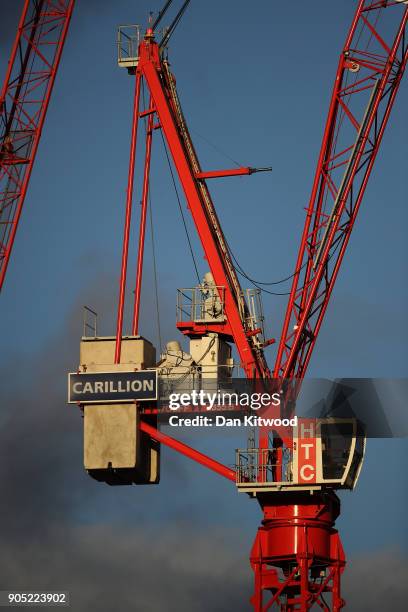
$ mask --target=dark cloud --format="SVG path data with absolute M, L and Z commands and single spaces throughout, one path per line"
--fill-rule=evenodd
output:
M 66 405 L 66 376 L 68 371 L 75 370 L 78 364 L 79 342 L 82 331 L 82 304 L 90 305 L 98 311 L 101 334 L 110 335 L 114 328 L 116 312 L 116 296 L 117 278 L 107 273 L 99 276 L 93 284 L 84 289 L 81 299 L 73 305 L 72 310 L 66 321 L 62 321 L 62 329 L 59 335 L 33 355 L 14 355 L 9 362 L 0 364 L 0 403 L 1 407 L 0 422 L 0 480 L 4 496 L 0 511 L 1 524 L 14 534 L 30 532 L 51 520 L 69 520 L 78 510 L 78 501 L 82 496 L 82 503 L 92 505 L 90 491 L 112 496 L 112 491 L 90 480 L 82 468 L 82 420 L 79 412 L 75 407 Z M 148 277 L 145 283 L 142 326 L 149 338 L 154 337 L 154 322 L 149 315 L 154 303 L 152 288 Z M 187 478 L 181 462 L 170 455 L 169 461 L 177 475 Z M 164 308 L 168 310 L 166 296 L 162 296 Z
M 115 609 L 145 612 L 162 610 L 173 611 L 221 612 L 247 610 L 250 585 L 247 558 L 236 547 L 240 534 L 227 530 L 203 533 L 187 526 L 145 531 L 135 524 L 124 527 L 107 525 L 61 526 L 53 525 L 30 536 L 18 546 L 9 541 L 2 545 L 0 557 L 2 567 L 1 588 L 50 589 L 70 590 L 71 606 L 75 612 L 94 610 L 110 612 Z
M 208 528 L 203 517 L 208 510 L 193 492 L 197 482 L 193 482 L 185 461 L 170 452 L 165 458 L 163 483 L 158 487 L 108 487 L 90 479 L 82 468 L 82 420 L 76 408 L 66 406 L 66 372 L 76 367 L 81 326 L 81 305 L 87 302 L 103 314 L 105 333 L 110 332 L 114 323 L 117 279 L 105 273 L 89 288 L 74 306 L 59 335 L 33 355 L 15 354 L 9 362 L 1 365 L 0 414 L 0 480 L 2 495 L 0 510 L 0 589 L 70 589 L 73 610 L 111 610 L 118 606 L 123 610 L 213 610 L 246 609 L 249 577 L 246 544 L 241 549 L 239 533 L 231 528 Z M 148 277 L 146 282 L 144 328 L 153 332 L 150 312 L 154 302 Z M 163 308 L 169 310 L 169 304 L 163 295 Z M 209 504 L 215 504 L 208 491 Z
M 35 354 L 12 356 L 8 363 L 2 365 L 0 397 L 0 481 L 2 496 L 0 508 L 0 589 L 25 589 L 70 590 L 71 609 L 77 612 L 123 610 L 146 612 L 167 611 L 222 612 L 248 610 L 252 586 L 252 576 L 248 559 L 250 540 L 255 533 L 256 521 L 250 533 L 246 524 L 234 522 L 234 509 L 240 502 L 223 489 L 215 476 L 212 481 L 194 477 L 187 461 L 169 452 L 164 453 L 162 482 L 159 487 L 139 487 L 111 488 L 91 480 L 84 472 L 82 465 L 82 421 L 75 408 L 66 406 L 66 372 L 76 367 L 81 326 L 81 304 L 94 306 L 102 316 L 102 333 L 110 333 L 114 326 L 117 278 L 106 272 L 85 290 L 62 325 L 61 333 Z M 381 552 L 351 560 L 344 579 L 345 591 L 350 609 L 357 612 L 402 608 L 407 596 L 403 575 L 407 563 L 396 553 Z M 154 304 L 152 288 L 147 274 L 143 328 L 148 336 L 154 332 L 154 323 L 150 314 Z M 162 307 L 165 312 L 174 312 L 172 296 L 162 295 Z M 175 333 L 165 324 L 164 338 Z M 248 514 L 255 513 L 255 506 L 245 505 Z

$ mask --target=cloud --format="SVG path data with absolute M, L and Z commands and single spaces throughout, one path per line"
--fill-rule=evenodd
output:
M 84 472 L 82 464 L 82 421 L 75 407 L 66 405 L 66 372 L 76 367 L 81 324 L 81 305 L 86 302 L 104 313 L 105 328 L 110 328 L 115 319 L 116 279 L 106 272 L 95 281 L 74 304 L 58 335 L 33 354 L 15 354 L 9 362 L 1 364 L 0 477 L 2 500 L 0 507 L 0 589 L 63 589 L 71 591 L 72 607 L 75 611 L 124 609 L 151 610 L 228 610 L 231 603 L 236 610 L 246 598 L 249 577 L 246 546 L 239 548 L 239 533 L 230 528 L 209 528 L 204 518 L 208 510 L 194 491 L 198 481 L 193 481 L 186 461 L 171 452 L 165 454 L 163 483 L 158 487 L 128 487 L 112 488 L 93 481 Z M 145 290 L 145 325 L 149 325 L 151 287 L 147 276 Z M 215 504 L 214 493 L 208 490 L 208 503 Z M 163 295 L 163 307 L 168 310 L 167 298 Z
M 84 471 L 82 464 L 82 420 L 79 412 L 75 407 L 66 405 L 66 384 L 67 372 L 75 370 L 78 364 L 79 342 L 82 331 L 82 307 L 84 303 L 96 308 L 100 315 L 102 334 L 111 334 L 115 324 L 117 292 L 111 289 L 118 286 L 115 276 L 107 272 L 99 275 L 92 284 L 84 289 L 80 299 L 76 300 L 58 335 L 33 354 L 11 356 L 11 360 L 0 364 L 0 378 L 2 382 L 0 390 L 0 439 L 2 460 L 0 464 L 0 481 L 4 497 L 0 510 L 0 517 L 14 533 L 30 531 L 52 519 L 67 520 L 78 511 L 78 499 L 89 506 L 93 503 L 90 493 L 107 497 L 113 497 L 112 490 L 91 481 Z M 142 326 L 148 338 L 154 334 L 154 325 L 149 315 L 154 299 L 148 276 L 145 285 Z M 187 480 L 188 476 L 179 458 L 171 455 L 168 461 L 173 466 L 175 475 Z M 162 295 L 163 308 L 169 310 L 166 297 Z M 123 490 L 115 495 L 122 499 L 126 494 Z
M 0 554 L 1 572 L 1 588 L 25 589 L 70 590 L 72 609 L 76 612 L 95 610 L 110 612 L 115 609 L 149 612 L 164 610 L 170 612 L 184 610 L 224 612 L 231 610 L 247 610 L 250 590 L 250 580 L 247 558 L 237 548 L 238 534 L 229 529 L 204 533 L 185 525 L 162 530 L 143 530 L 137 524 L 124 527 L 106 525 L 66 526 L 45 528 L 16 545 L 9 541 L 2 545 Z
M 356 556 L 347 565 L 343 581 L 343 596 L 353 612 L 382 612 L 386 610 L 401 610 L 405 608 L 408 600 L 408 584 L 406 578 L 408 571 L 408 560 L 397 550 L 379 550 L 368 555 Z

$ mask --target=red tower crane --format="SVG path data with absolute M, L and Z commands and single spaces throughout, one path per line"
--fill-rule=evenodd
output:
M 243 175 L 262 170 L 247 167 L 236 170 L 202 171 L 178 98 L 175 80 L 166 57 L 166 45 L 190 0 L 185 1 L 160 43 L 154 38 L 157 27 L 171 4 L 169 0 L 140 41 L 138 30 L 119 39 L 119 63 L 135 76 L 134 105 L 116 335 L 115 339 L 94 338 L 94 347 L 85 342 L 78 376 L 98 378 L 99 389 L 106 388 L 100 378 L 110 364 L 113 375 L 144 370 L 143 363 L 154 371 L 152 346 L 138 335 L 151 154 L 154 130 L 160 130 L 168 146 L 213 278 L 206 290 L 216 315 L 200 317 L 194 316 L 178 322 L 179 331 L 191 339 L 234 344 L 247 379 L 254 379 L 257 389 L 270 385 L 283 396 L 279 412 L 271 406 L 264 412 L 288 419 L 294 415 L 294 405 L 312 354 L 408 58 L 405 30 L 408 16 L 407 3 L 396 0 L 358 0 L 356 11 L 340 57 L 287 308 L 273 372 L 269 370 L 263 350 L 272 340 L 266 340 L 238 279 L 236 269 L 206 181 L 223 176 Z M 252 604 L 256 612 L 277 608 L 286 612 L 319 608 L 337 612 L 346 604 L 341 596 L 341 575 L 345 566 L 345 556 L 334 524 L 341 507 L 335 489 L 354 487 L 361 466 L 364 449 L 364 438 L 355 421 L 340 424 L 349 429 L 346 467 L 339 473 L 325 474 L 325 460 L 330 450 L 330 421 L 302 420 L 295 431 L 285 426 L 272 430 L 264 425 L 258 429 L 258 443 L 238 454 L 235 471 L 157 429 L 158 404 L 127 397 L 112 410 L 97 411 L 91 398 L 79 402 L 84 411 L 86 435 L 95 436 L 91 418 L 115 419 L 116 435 L 119 419 L 124 431 L 118 446 L 128 445 L 137 455 L 134 465 L 123 467 L 108 463 L 87 468 L 94 477 L 109 483 L 158 483 L 159 444 L 166 445 L 236 483 L 239 490 L 257 499 L 264 513 L 250 556 L 255 582 Z M 0 101 L 3 121 L 1 142 L 0 251 L 0 287 L 4 277 L 74 2 L 66 1 L 26 0 Z M 122 336 L 139 118 L 146 118 L 146 139 L 132 336 Z M 140 108 L 142 81 L 149 95 L 147 108 Z M 140 353 L 136 367 L 131 352 L 136 349 Z M 139 465 L 139 444 L 143 466 Z
M 299 251 L 273 375 L 285 392 L 281 415 L 290 416 L 316 341 L 406 64 L 408 55 L 405 34 L 408 9 L 397 2 L 360 0 L 341 53 Z M 276 487 L 266 477 L 265 453 L 271 453 L 269 431 L 259 427 L 253 483 L 238 461 L 236 474 L 141 421 L 140 428 L 154 439 L 184 454 L 237 483 L 238 487 L 256 497 L 265 515 L 250 554 L 255 581 L 252 603 L 256 612 L 268 611 L 275 604 L 281 611 L 308 610 L 315 606 L 338 612 L 345 604 L 341 596 L 340 580 L 345 564 L 345 555 L 334 523 L 340 512 L 340 502 L 334 490 L 354 483 L 315 487 L 319 479 L 300 478 L 295 486 L 283 479 L 283 441 L 294 454 L 304 447 L 310 453 L 317 453 L 316 423 L 304 421 L 295 439 L 285 432 L 273 439 Z M 115 363 L 120 362 L 124 298 L 137 125 L 138 117 L 149 116 L 147 134 L 134 321 L 138 316 L 151 144 L 153 125 L 163 131 L 216 287 L 222 290 L 225 320 L 205 324 L 192 320 L 177 326 L 189 337 L 201 337 L 213 330 L 235 344 L 246 376 L 263 379 L 272 377 L 265 360 L 260 330 L 254 327 L 206 182 L 208 178 L 237 174 L 229 171 L 202 172 L 181 108 L 174 79 L 163 51 L 167 40 L 157 43 L 154 37 L 155 23 L 146 33 L 135 56 L 129 58 L 128 70 L 135 75 L 135 104 L 116 344 Z M 139 112 L 139 94 L 142 78 L 150 95 L 149 107 Z M 378 15 L 385 10 L 392 26 L 393 37 L 380 29 Z M 364 449 L 355 449 L 356 457 L 352 479 L 357 480 Z M 331 607 L 325 602 L 324 593 L 331 593 Z M 239 172 L 251 174 L 248 167 Z

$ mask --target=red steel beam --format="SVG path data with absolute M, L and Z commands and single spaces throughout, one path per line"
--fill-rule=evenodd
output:
M 236 169 L 229 169 L 214 171 L 200 172 L 195 174 L 197 179 L 207 179 L 220 178 L 232 176 L 236 176 L 249 175 L 255 171 L 249 167 L 241 167 Z
M 305 375 L 350 236 L 381 141 L 382 137 L 408 58 L 405 34 L 408 12 L 406 6 L 387 1 L 380 4 L 367 0 L 360 0 L 340 58 L 320 153 L 308 209 L 274 370 L 274 377 L 301 380 Z M 386 10 L 389 23 L 371 16 L 372 11 Z M 365 26 L 366 39 L 360 35 Z M 379 31 L 380 25 L 384 28 L 384 33 Z
M 71 18 L 75 0 L 25 0 L 0 97 L 0 291 L 3 286 L 28 186 L 63 48 Z
M 179 441 L 167 435 L 153 427 L 142 421 L 140 422 L 140 430 L 150 435 L 154 439 L 159 442 L 178 452 L 220 475 L 235 483 L 236 481 L 236 472 L 217 461 Z
M 139 111 L 139 107 L 141 84 L 141 74 L 137 70 L 135 85 L 131 140 L 127 190 L 125 219 L 124 230 L 124 235 L 122 251 L 122 258 L 119 297 L 117 323 L 115 353 L 115 364 L 120 363 L 124 308 L 129 244 L 133 193 L 135 162 Z
M 146 137 L 145 165 L 144 169 L 143 188 L 141 206 L 137 263 L 135 294 L 133 317 L 132 332 L 134 336 L 138 335 L 141 290 L 143 269 L 143 262 L 145 238 L 146 219 L 149 193 L 149 181 L 151 157 L 152 139 L 154 115 L 151 111 L 148 118 Z M 150 100 L 149 108 L 152 109 L 152 103 Z

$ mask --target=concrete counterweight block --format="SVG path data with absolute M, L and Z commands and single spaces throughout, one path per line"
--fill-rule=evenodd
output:
M 154 484 L 159 483 L 160 455 L 160 444 L 138 428 L 141 417 L 153 426 L 157 427 L 157 417 L 141 415 L 137 402 L 112 402 L 110 403 L 84 403 L 84 467 L 93 478 L 111 485 Z M 113 364 L 115 341 L 113 337 L 83 338 L 81 343 L 79 372 L 128 372 L 155 367 L 155 350 L 150 342 L 139 336 L 137 337 L 125 337 L 122 342 L 121 364 Z
M 157 484 L 159 480 L 160 452 L 160 444 L 145 433 L 139 431 L 139 421 L 140 417 L 136 404 L 110 404 L 106 405 L 88 405 L 84 407 L 84 467 L 93 478 L 111 485 L 148 484 Z

